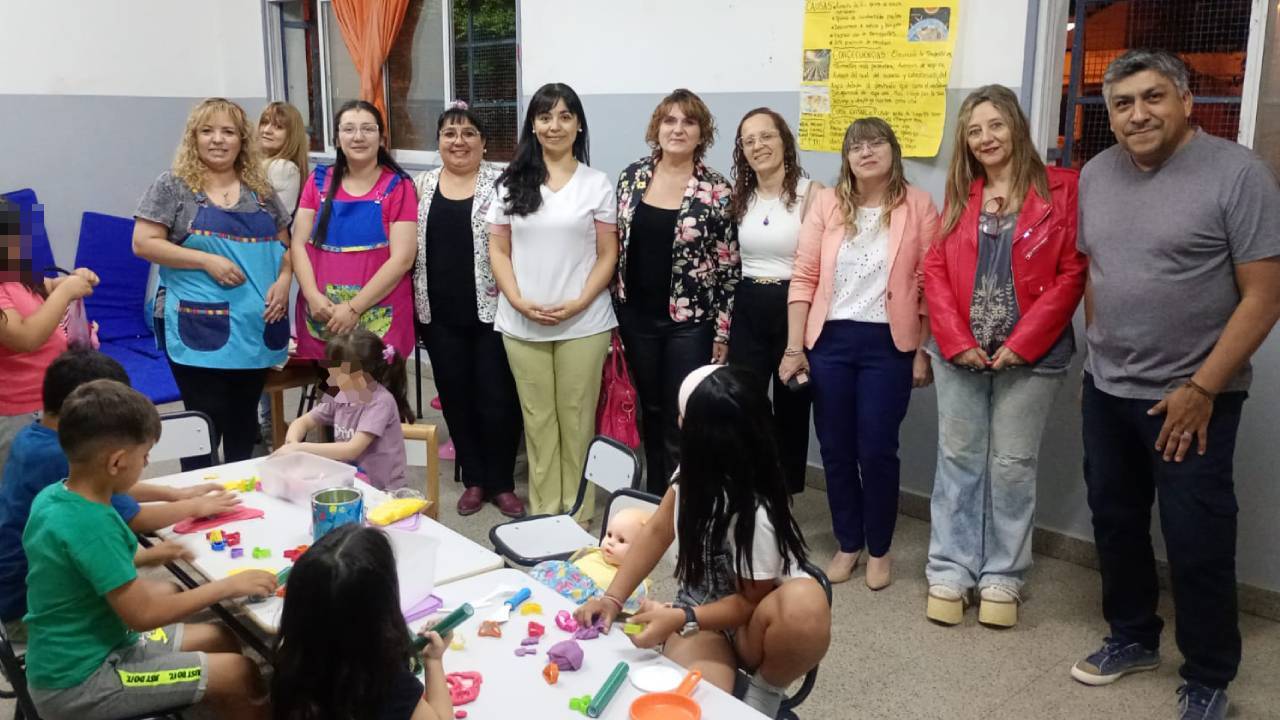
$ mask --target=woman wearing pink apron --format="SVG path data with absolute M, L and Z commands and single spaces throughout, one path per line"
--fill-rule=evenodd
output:
M 385 125 L 377 108 L 363 101 L 351 101 L 340 108 L 335 119 L 337 155 L 334 165 L 317 167 L 303 189 L 293 229 L 291 251 L 300 288 L 296 307 L 297 358 L 323 360 L 325 343 L 333 335 L 349 331 L 359 324 L 372 332 L 406 358 L 414 346 L 413 299 L 410 275 L 416 250 L 416 194 L 412 183 L 383 147 Z

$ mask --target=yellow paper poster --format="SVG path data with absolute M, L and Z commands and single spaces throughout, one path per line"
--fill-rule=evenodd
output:
M 917 0 L 806 0 L 801 88 L 800 146 L 805 150 L 840 153 L 845 129 L 856 118 L 876 115 L 891 123 L 906 157 L 929 157 L 937 155 L 946 116 L 946 93 L 954 46 L 960 0 L 925 6 Z

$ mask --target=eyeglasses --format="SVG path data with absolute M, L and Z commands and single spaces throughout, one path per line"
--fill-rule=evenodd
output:
M 889 144 L 887 139 L 883 138 L 877 138 L 872 140 L 854 143 L 850 145 L 849 150 L 855 154 L 861 154 L 867 150 L 877 151 Z
M 754 148 L 757 144 L 764 145 L 778 139 L 781 136 L 776 132 L 763 132 L 759 134 L 745 137 L 738 140 L 738 144 L 744 149 L 749 150 Z
M 471 141 L 481 137 L 480 133 L 475 128 L 467 128 L 460 130 L 448 128 L 441 131 L 439 136 L 442 140 L 453 141 L 460 137 L 466 141 Z
M 368 124 L 359 126 L 351 125 L 344 125 L 339 127 L 339 133 L 344 136 L 351 137 L 358 135 L 371 135 L 375 136 L 379 134 L 380 130 L 376 124 Z

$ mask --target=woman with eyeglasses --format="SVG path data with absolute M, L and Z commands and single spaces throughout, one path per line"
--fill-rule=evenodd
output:
M 417 202 L 414 187 L 407 173 L 393 160 L 385 146 L 385 124 L 376 106 L 356 99 L 341 106 L 334 117 L 336 160 L 332 166 L 317 166 L 304 185 L 292 229 L 291 254 L 299 287 L 296 309 L 297 358 L 323 360 L 327 340 L 362 325 L 407 358 L 414 348 L 414 302 L 410 275 L 416 251 Z
M 517 393 L 500 334 L 493 329 L 499 294 L 489 258 L 489 230 L 486 217 L 500 170 L 484 160 L 486 139 L 480 118 L 459 101 L 445 110 L 438 119 L 438 145 L 443 166 L 419 174 L 415 181 L 419 197 L 414 285 L 418 336 L 427 349 L 446 424 L 454 444 L 465 490 L 457 503 L 457 514 L 464 516 L 478 512 L 488 500 L 505 515 L 518 518 L 525 514 L 524 504 L 513 491 L 514 464 L 522 425 Z
M 876 116 L 855 120 L 846 130 L 837 187 L 820 191 L 803 223 L 789 293 L 789 338 L 778 372 L 783 381 L 812 375 L 815 425 L 825 470 L 834 533 L 839 546 L 825 570 L 831 582 L 848 581 L 865 547 L 867 558 L 865 584 L 874 591 L 887 587 L 893 579 L 890 552 L 898 508 L 899 482 L 898 434 L 913 388 L 930 384 L 929 361 L 920 349 L 930 333 L 920 286 L 922 259 L 937 233 L 939 212 L 927 192 L 906 183 L 899 143 L 889 124 Z
M 702 163 L 717 131 L 712 114 L 700 97 L 686 89 L 677 89 L 660 101 L 651 117 L 644 137 L 653 152 L 622 170 L 617 183 L 619 237 L 621 250 L 613 288 L 619 328 L 638 393 L 645 455 L 646 490 L 663 496 L 678 462 L 677 390 L 691 371 L 710 362 L 722 365 L 727 359 L 734 291 L 740 272 L 737 241 L 729 211 L 730 185 L 722 175 Z
M 990 85 L 972 92 L 960 107 L 948 177 L 942 236 L 926 256 L 924 284 L 935 342 L 929 347 L 937 388 L 939 435 L 927 577 L 929 583 L 926 616 L 939 624 L 958 625 L 976 587 L 980 599 L 979 622 L 996 628 L 1016 625 L 1026 573 L 1030 566 L 1038 452 L 1047 416 L 1075 349 L 1071 319 L 1084 290 L 1088 262 L 1076 247 L 1078 173 L 1045 165 L 1038 155 L 1016 95 L 1004 86 Z
M 733 155 L 734 189 L 728 210 L 735 224 L 740 253 L 742 276 L 736 288 L 728 362 L 754 371 L 763 394 L 767 395 L 772 377 L 772 422 L 787 485 L 791 494 L 803 491 L 808 452 L 811 399 L 807 384 L 786 385 L 776 373 L 787 344 L 787 297 L 802 219 L 815 194 L 825 186 L 808 178 L 798 162 L 798 143 L 783 116 L 765 107 L 750 110 L 739 123 Z

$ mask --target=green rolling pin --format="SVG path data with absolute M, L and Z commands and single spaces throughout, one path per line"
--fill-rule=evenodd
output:
M 627 662 L 621 660 L 615 667 L 598 692 L 593 697 L 586 710 L 586 715 L 591 718 L 599 718 L 626 678 L 629 671 L 629 666 Z
M 430 629 L 443 637 L 458 626 L 474 615 L 474 608 L 468 603 L 464 603 L 447 615 Z M 420 652 L 429 642 L 425 636 L 415 635 L 414 644 L 414 650 Z

